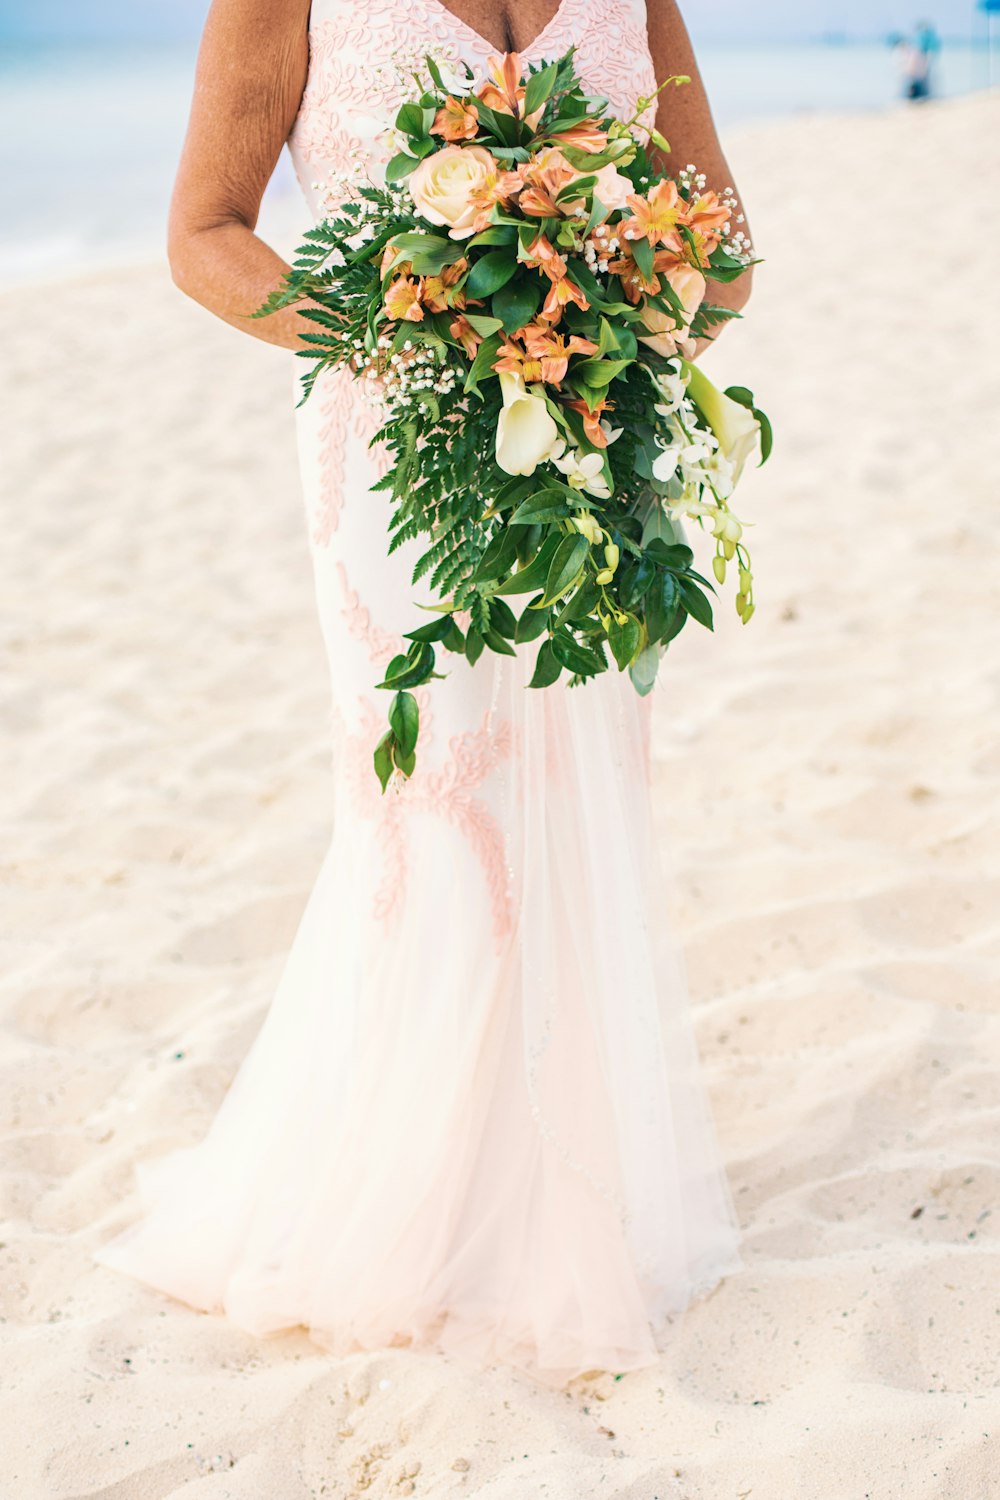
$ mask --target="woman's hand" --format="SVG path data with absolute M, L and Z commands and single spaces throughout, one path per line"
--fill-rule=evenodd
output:
M 690 75 L 690 84 L 667 87 L 659 97 L 655 128 L 669 141 L 670 153 L 654 152 L 658 165 L 675 177 L 690 162 L 707 178 L 707 187 L 721 193 L 728 186 L 735 186 L 717 134 L 692 46 L 676 0 L 647 0 L 649 44 L 658 82 L 674 75 Z M 749 269 L 731 283 L 710 282 L 707 301 L 739 312 L 750 297 L 753 271 Z M 696 346 L 696 356 L 714 340 L 700 339 Z M 727 326 L 725 321 L 717 326 L 716 334 Z M 749 227 L 745 222 L 740 226 L 749 236 Z
M 315 329 L 294 307 L 255 321 L 250 317 L 288 272 L 288 265 L 253 232 L 264 192 L 299 108 L 307 74 L 309 0 L 213 0 L 201 43 L 189 126 L 173 194 L 169 223 L 168 254 L 174 281 L 181 290 L 226 322 L 268 342 L 294 349 L 302 347 L 300 335 Z

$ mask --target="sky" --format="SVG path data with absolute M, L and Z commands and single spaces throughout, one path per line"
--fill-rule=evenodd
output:
M 973 0 L 854 0 L 735 0 L 680 0 L 693 36 L 716 41 L 798 39 L 838 32 L 864 37 L 877 37 L 894 30 L 905 30 L 919 17 L 928 17 L 945 35 L 968 36 Z M 70 0 L 0 0 L 0 40 L 188 39 L 197 36 L 209 0 Z

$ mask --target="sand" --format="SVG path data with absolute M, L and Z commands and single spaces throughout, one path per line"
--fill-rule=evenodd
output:
M 759 612 L 747 629 L 725 608 L 715 640 L 693 626 L 678 640 L 656 708 L 658 819 L 677 874 L 667 901 L 683 936 L 706 1076 L 745 1234 L 748 1268 L 690 1311 L 660 1369 L 546 1393 L 511 1371 L 468 1376 L 438 1358 L 398 1350 L 333 1362 L 300 1334 L 262 1343 L 90 1263 L 90 1250 L 134 1215 L 133 1161 L 202 1134 L 259 1024 L 330 832 L 328 700 L 296 474 L 288 358 L 235 335 L 181 298 L 158 265 L 5 296 L 3 625 L 2 1236 L 3 1500 L 305 1500 L 309 1497 L 476 1496 L 478 1500 L 985 1500 L 1000 1494 L 1000 1121 L 1000 576 L 997 571 L 1000 99 L 981 98 L 867 119 L 813 119 L 744 129 L 729 145 L 765 265 L 749 319 L 711 353 L 713 371 L 755 385 L 780 433 L 774 464 L 748 480 L 739 507 L 752 520 Z

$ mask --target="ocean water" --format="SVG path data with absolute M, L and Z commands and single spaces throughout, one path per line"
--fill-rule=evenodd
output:
M 194 46 L 34 46 L 14 44 L 0 48 L 0 282 L 39 280 L 94 266 L 162 255 L 170 187 L 182 141 L 194 70 Z M 708 46 L 702 48 L 699 60 L 722 134 L 757 119 L 822 112 L 882 110 L 898 97 L 899 85 L 893 58 L 884 46 Z M 298 188 L 284 157 L 268 192 L 261 227 L 287 253 L 304 218 Z M 950 96 L 984 86 L 988 79 L 985 53 L 958 45 L 945 48 L 939 71 L 939 93 Z

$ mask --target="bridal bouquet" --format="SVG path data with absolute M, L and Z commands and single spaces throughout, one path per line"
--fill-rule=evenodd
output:
M 643 694 L 652 688 L 662 652 L 690 617 L 711 629 L 713 584 L 699 573 L 671 520 L 691 517 L 714 538 L 713 573 L 721 586 L 731 565 L 739 575 L 735 606 L 745 623 L 754 611 L 751 562 L 729 499 L 750 454 L 770 451 L 770 426 L 745 387 L 719 392 L 688 357 L 731 311 L 710 305 L 708 283 L 733 281 L 753 260 L 731 190 L 712 192 L 692 165 L 673 179 L 657 171 L 643 143 L 668 151 L 664 139 L 638 122 L 653 100 L 640 98 L 632 120 L 615 120 L 577 78 L 571 51 L 522 74 L 516 53 L 493 60 L 486 81 L 449 76 L 434 58 L 395 118 L 395 146 L 382 186 L 356 179 L 329 185 L 328 215 L 309 233 L 287 280 L 256 315 L 298 303 L 317 331 L 306 335 L 305 401 L 321 369 L 345 365 L 381 405 L 379 432 L 392 464 L 378 486 L 391 494 L 388 551 L 418 537 L 425 545 L 412 574 L 434 593 L 431 620 L 408 633 L 408 649 L 391 660 L 380 687 L 392 693 L 388 729 L 373 753 L 383 792 L 393 772 L 414 772 L 419 718 L 412 689 L 437 676 L 438 651 L 463 654 L 473 665 L 485 650 L 509 655 L 541 637 L 530 686 L 585 682 L 613 665 Z

